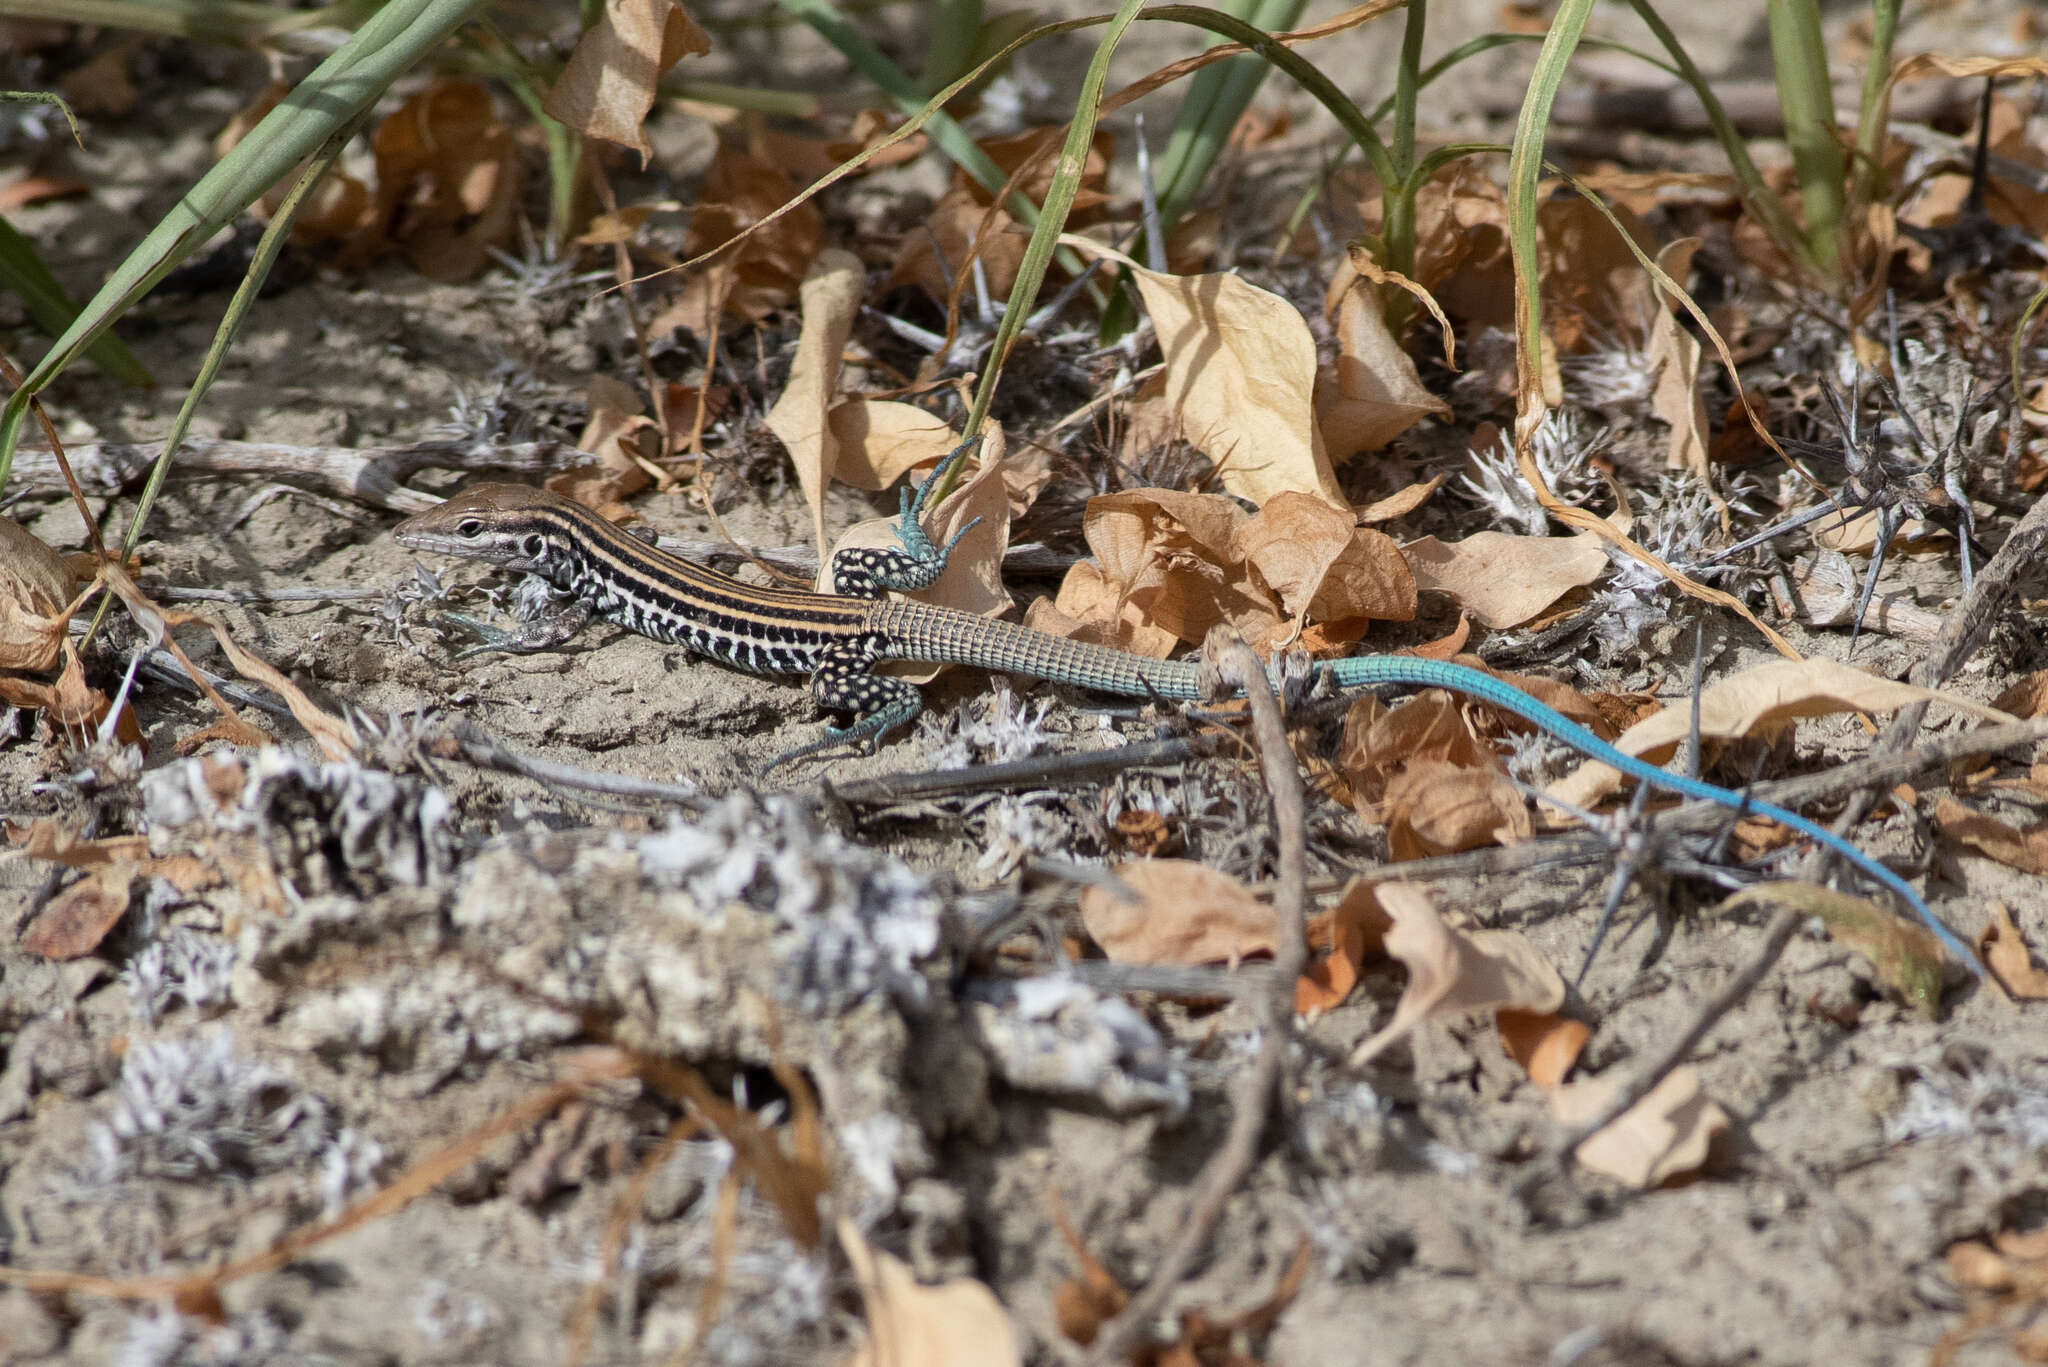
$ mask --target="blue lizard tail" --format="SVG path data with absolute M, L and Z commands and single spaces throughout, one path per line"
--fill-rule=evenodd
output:
M 1837 854 L 1905 901 L 1944 947 L 1981 979 L 1985 971 L 1977 958 L 1936 915 L 1904 879 L 1843 838 L 1792 811 L 1695 778 L 1672 773 L 1623 752 L 1549 706 L 1481 670 L 1453 663 L 1412 657 L 1359 656 L 1326 663 L 1322 667 L 1339 686 L 1348 688 L 1382 686 L 1437 687 L 1460 693 L 1513 714 L 1593 760 L 1610 766 L 1638 781 L 1689 798 L 1711 802 L 1736 813 L 1757 813 L 1784 825 Z

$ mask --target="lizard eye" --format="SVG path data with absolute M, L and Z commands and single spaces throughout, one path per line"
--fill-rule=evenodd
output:
M 538 559 L 542 557 L 546 549 L 546 543 L 544 537 L 536 533 L 527 536 L 522 543 L 526 556 L 533 559 Z
M 456 529 L 458 536 L 468 539 L 473 539 L 481 535 L 483 528 L 481 520 L 474 518 L 467 518 L 458 523 Z

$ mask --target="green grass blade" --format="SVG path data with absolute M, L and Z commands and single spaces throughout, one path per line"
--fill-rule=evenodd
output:
M 1872 0 L 1872 47 L 1866 59 L 1855 139 L 1855 155 L 1848 195 L 1849 222 L 1858 222 L 1863 209 L 1870 204 L 1882 173 L 1882 156 L 1889 115 L 1888 81 L 1893 65 L 1892 55 L 1901 9 L 1900 0 Z
M 77 308 L 38 256 L 31 242 L 4 220 L 0 218 L 0 285 L 19 294 L 38 326 L 54 337 L 62 334 L 77 317 Z M 151 376 L 129 349 L 111 332 L 96 339 L 85 354 L 110 375 L 124 383 L 142 388 L 154 384 Z
M 1264 79 L 1269 65 L 1248 54 L 1202 69 L 1191 81 L 1157 166 L 1159 213 L 1162 229 L 1168 231 L 1186 212 L 1226 145 L 1230 136 Z M 1217 9 L 1217 14 L 1237 22 L 1239 28 L 1263 34 L 1293 29 L 1305 7 L 1301 0 L 1251 0 Z
M 1072 119 L 1047 190 L 1045 201 L 1020 265 L 962 433 L 971 437 L 984 426 L 1011 346 L 1027 320 L 1059 243 L 1059 238 L 1081 184 L 1097 126 L 1111 56 L 1136 16 L 1144 0 L 1122 0 L 1097 46 L 1083 80 Z M 944 498 L 949 488 L 936 489 L 934 503 Z
M 1808 260 L 1830 280 L 1838 276 L 1845 260 L 1845 167 L 1838 135 L 1818 9 L 1810 0 L 1768 0 L 1769 29 L 1780 105 L 1799 183 L 1805 222 L 1803 236 Z
M 1804 260 L 1804 245 L 1798 228 L 1778 197 L 1765 184 L 1740 131 L 1735 126 L 1709 82 L 1699 70 L 1673 32 L 1646 0 L 1629 0 L 1638 15 L 1671 56 L 1673 65 L 1669 67 L 1699 98 L 1716 140 L 1720 143 L 1741 188 L 1745 206 L 1786 254 L 1796 260 Z
M 0 411 L 0 490 L 5 486 L 29 401 L 122 313 L 219 229 L 227 225 L 342 128 L 352 124 L 410 67 L 481 7 L 485 0 L 388 0 L 351 39 L 312 72 L 224 158 L 208 171 L 122 262 Z
M 851 24 L 826 0 L 776 0 L 785 10 L 801 18 L 837 49 L 861 75 L 878 87 L 905 114 L 920 114 L 932 100 L 920 85 L 869 39 Z M 926 119 L 925 130 L 942 151 L 993 195 L 1001 193 L 1007 178 L 998 166 L 967 134 L 950 114 L 934 109 Z M 1034 223 L 1037 212 L 1021 194 L 1013 194 L 1006 208 L 1023 223 Z
M 286 241 L 304 199 L 331 167 L 369 112 L 366 108 L 353 123 L 337 129 L 327 142 L 307 163 L 258 242 L 252 261 L 230 302 L 198 372 L 183 401 L 150 474 L 123 542 L 123 559 L 134 552 L 149 513 L 167 475 L 174 456 L 200 404 L 218 374 L 236 336 Z
M 1512 141 L 1507 188 L 1508 229 L 1515 276 L 1517 335 L 1517 449 L 1526 452 L 1547 407 L 1543 387 L 1541 308 L 1537 232 L 1538 182 L 1542 167 L 1545 135 L 1556 95 L 1590 15 L 1593 0 L 1562 0 L 1536 59 Z
M 352 28 L 374 6 L 362 0 L 354 0 L 317 10 L 295 10 L 254 0 L 6 0 L 0 7 L 8 17 L 34 18 L 247 46 L 261 45 L 287 34 L 318 28 Z

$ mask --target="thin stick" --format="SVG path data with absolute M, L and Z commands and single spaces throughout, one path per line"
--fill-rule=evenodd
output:
M 1225 1205 L 1252 1164 L 1269 1109 L 1280 1092 L 1292 1026 L 1295 984 L 1308 958 L 1303 930 L 1306 884 L 1304 796 L 1299 774 L 1263 665 L 1245 644 L 1234 640 L 1219 653 L 1224 678 L 1243 690 L 1251 711 L 1264 775 L 1273 803 L 1279 850 L 1279 873 L 1274 905 L 1276 926 L 1274 960 L 1269 988 L 1260 1001 L 1261 1041 L 1258 1058 L 1232 1090 L 1230 1124 L 1222 1144 L 1203 1167 L 1176 1238 L 1162 1256 L 1149 1282 L 1102 1331 L 1091 1347 L 1088 1361 L 1098 1367 L 1121 1363 L 1158 1314 L 1209 1237 Z

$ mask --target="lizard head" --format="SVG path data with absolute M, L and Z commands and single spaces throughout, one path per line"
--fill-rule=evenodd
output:
M 498 567 L 533 572 L 552 579 L 569 572 L 573 518 L 591 515 L 569 500 L 544 489 L 514 484 L 490 483 L 468 487 L 441 504 L 400 524 L 392 534 L 401 545 L 417 550 L 482 561 Z

